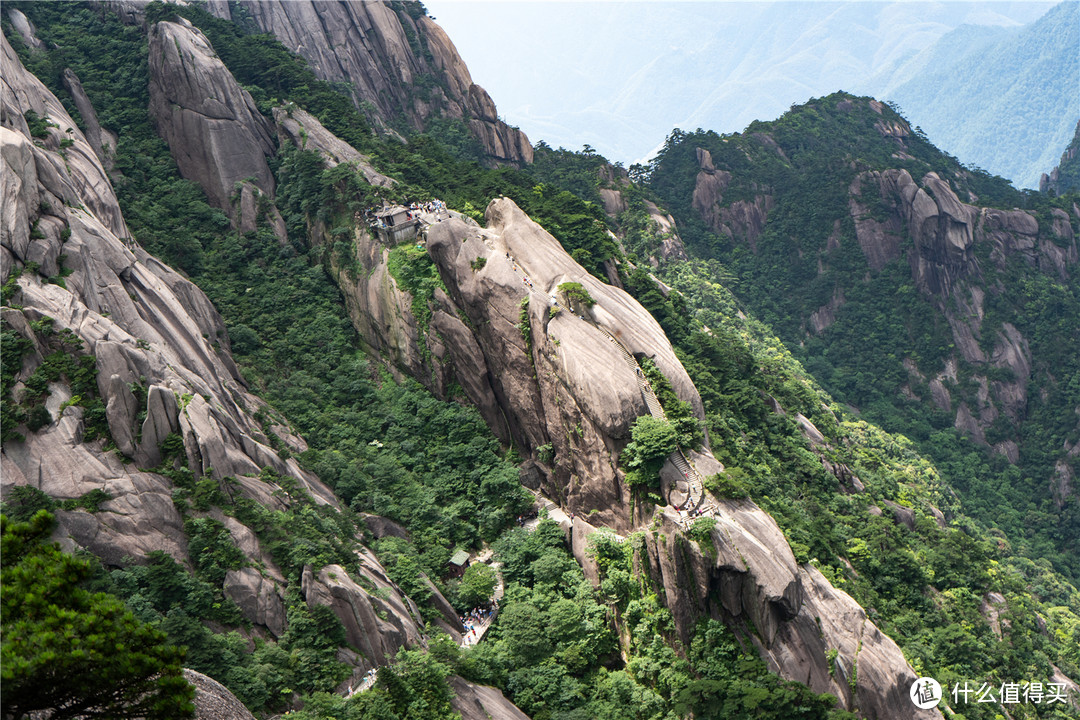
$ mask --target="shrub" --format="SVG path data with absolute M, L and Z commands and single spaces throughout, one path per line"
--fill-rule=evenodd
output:
M 594 306 L 596 302 L 582 285 L 576 282 L 565 282 L 560 284 L 557 288 L 559 292 L 564 294 L 567 300 L 572 309 L 575 303 L 590 308 Z
M 741 499 L 749 497 L 749 485 L 742 479 L 744 474 L 740 468 L 729 468 L 724 472 L 708 476 L 704 481 L 704 487 L 718 497 L 729 499 Z

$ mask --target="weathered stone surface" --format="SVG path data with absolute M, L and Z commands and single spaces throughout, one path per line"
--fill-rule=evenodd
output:
M 275 150 L 269 125 L 259 112 L 247 91 L 241 88 L 202 33 L 185 20 L 180 22 L 158 22 L 151 29 L 149 38 L 150 114 L 158 133 L 165 139 L 182 175 L 200 184 L 211 203 L 236 218 L 232 198 L 237 183 L 252 178 L 259 189 L 272 196 L 275 181 L 264 157 Z
M 378 120 L 384 123 L 402 115 L 418 130 L 432 117 L 464 119 L 491 159 L 512 164 L 526 164 L 532 161 L 532 148 L 525 134 L 499 120 L 494 104 L 484 90 L 473 83 L 467 68 L 446 33 L 426 15 L 415 18 L 405 11 L 396 12 L 389 4 L 378 2 L 318 2 L 311 0 L 277 3 L 243 0 L 239 4 L 263 31 L 274 34 L 287 47 L 306 59 L 317 76 L 330 82 L 349 84 L 355 104 L 373 108 Z M 434 85 L 424 100 L 419 99 L 413 83 L 425 77 L 436 77 L 443 81 Z M 430 51 L 430 58 L 414 53 L 411 36 Z M 211 10 L 223 17 L 230 16 L 227 6 Z
M 884 500 L 883 502 L 891 511 L 896 523 L 904 525 L 909 530 L 914 530 L 915 520 L 914 511 L 909 508 L 904 507 L 890 500 Z
M 160 444 L 170 432 L 183 432 L 188 464 L 197 476 L 217 462 L 214 477 L 237 472 L 257 473 L 266 465 L 297 480 L 320 502 L 334 502 L 333 494 L 291 460 L 285 463 L 270 449 L 251 413 L 264 405 L 246 392 L 230 355 L 223 321 L 200 289 L 123 237 L 126 228 L 108 178 L 96 154 L 53 95 L 21 66 L 3 39 L 3 156 L 5 161 L 2 247 L 13 266 L 35 259 L 29 228 L 38 221 L 49 258 L 65 253 L 66 287 L 44 282 L 40 274 L 24 273 L 19 280 L 18 306 L 4 309 L 4 321 L 33 344 L 19 377 L 26 379 L 52 350 L 32 330 L 29 322 L 51 316 L 56 331 L 70 330 L 83 342 L 83 351 L 96 357 L 99 391 L 106 404 L 110 433 L 120 452 L 105 452 L 102 441 L 83 443 L 83 408 L 60 406 L 73 393 L 64 383 L 54 384 L 46 404 L 54 421 L 34 433 L 24 429 L 25 442 L 4 442 L 2 457 L 4 493 L 15 484 L 32 485 L 59 499 L 75 498 L 99 488 L 113 496 L 97 513 L 59 511 L 60 535 L 70 547 L 85 547 L 111 565 L 143 560 L 150 551 L 162 550 L 182 562 L 188 557 L 181 519 L 172 501 L 172 485 L 163 477 L 139 470 L 160 463 Z M 29 136 L 22 112 L 30 108 L 56 122 L 71 141 L 65 163 L 51 137 L 36 146 Z M 273 507 L 282 502 L 271 495 L 277 486 L 254 478 L 237 477 L 243 492 Z M 251 560 L 263 559 L 255 542 L 243 548 Z M 146 387 L 146 407 L 141 407 L 132 386 Z M 39 204 L 42 197 L 54 198 L 47 210 Z M 147 414 L 139 428 L 134 422 L 142 410 Z M 58 230 L 65 228 L 71 232 L 65 241 Z
M 700 398 L 655 320 L 624 292 L 596 280 L 571 259 L 557 242 L 508 200 L 500 199 L 489 205 L 487 231 L 452 218 L 428 229 L 428 248 L 450 293 L 450 300 L 468 316 L 468 328 L 485 359 L 491 387 L 514 443 L 530 450 L 551 443 L 556 457 L 572 460 L 555 466 L 552 493 L 566 496 L 569 510 L 599 510 L 602 522 L 620 530 L 629 519 L 628 495 L 615 468 L 613 453 L 628 437 L 630 423 L 647 410 L 633 373 L 624 362 L 620 351 L 596 326 L 619 338 L 629 352 L 651 357 L 672 382 L 677 394 L 701 413 Z M 559 284 L 579 281 L 597 302 L 591 309 L 576 311 L 590 315 L 588 323 L 567 310 L 551 315 L 551 295 L 557 295 Z M 529 318 L 531 353 L 518 329 L 523 300 Z M 580 428 L 577 441 L 567 437 L 563 427 Z M 453 353 L 460 343 L 444 336 L 448 350 Z M 477 257 L 486 258 L 482 270 L 471 268 Z
M 599 571 L 595 559 L 589 555 L 589 538 L 597 529 L 581 518 L 575 516 L 571 522 L 571 549 L 574 557 L 582 568 L 587 579 L 597 587 L 599 583 Z
M 819 335 L 834 323 L 836 318 L 836 314 L 841 307 L 845 304 L 846 300 L 842 289 L 838 287 L 830 301 L 811 314 L 808 321 L 810 328 L 815 335 Z
M 186 668 L 182 671 L 185 679 L 195 687 L 196 693 L 194 701 L 196 720 L 255 720 L 254 716 L 246 708 L 227 688 L 211 678 L 193 670 Z
M 36 29 L 34 25 L 22 12 L 15 8 L 8 8 L 7 13 L 12 26 L 19 34 L 22 40 L 26 46 L 35 49 L 41 49 L 45 47 L 44 43 L 36 36 Z
M 364 554 L 363 576 L 372 589 L 383 588 L 395 591 L 383 597 L 372 594 L 355 580 L 339 564 L 323 567 L 316 575 L 310 567 L 303 569 L 302 590 L 309 607 L 329 606 L 344 625 L 348 644 L 362 652 L 364 669 L 386 664 L 391 661 L 401 647 L 414 647 L 422 643 L 423 622 L 418 611 L 411 601 L 397 594 L 396 587 L 386 577 L 382 567 L 372 555 Z
M 507 699 L 497 688 L 470 683 L 459 676 L 451 675 L 446 679 L 454 696 L 451 701 L 452 709 L 461 715 L 462 720 L 528 720 L 528 716 Z
M 362 513 L 361 515 L 368 530 L 374 538 L 379 539 L 386 537 L 395 537 L 403 539 L 408 539 L 408 534 L 404 527 L 393 521 L 381 516 L 367 513 Z
M 666 511 L 653 521 L 654 531 L 646 535 L 646 557 L 637 559 L 656 584 L 664 588 L 664 596 L 681 634 L 690 632 L 696 619 L 704 615 L 722 619 L 749 633 L 752 641 L 774 672 L 806 684 L 815 691 L 836 694 L 842 706 L 869 717 L 899 720 L 912 717 L 907 692 L 915 676 L 898 647 L 866 618 L 865 612 L 850 596 L 836 589 L 811 565 L 797 566 L 779 529 L 768 515 L 748 501 L 724 501 L 712 535 L 713 547 L 703 548 L 680 533 L 674 513 Z M 827 651 L 839 651 L 831 673 L 828 665 Z M 936 710 L 915 717 L 940 718 Z M 854 694 L 848 681 L 856 676 Z
M 70 68 L 66 68 L 63 73 L 62 78 L 65 87 L 69 92 L 83 120 L 85 134 L 88 141 L 106 170 L 112 170 L 117 140 L 116 134 L 102 128 L 98 120 L 97 115 L 77 76 Z
M 342 163 L 354 164 L 369 184 L 382 187 L 391 187 L 394 181 L 375 170 L 369 159 L 347 143 L 331 133 L 315 118 L 305 111 L 291 106 L 275 108 L 273 114 L 279 136 L 284 141 L 288 141 L 300 148 L 320 152 L 329 168 Z
M 247 621 L 266 627 L 275 637 L 279 637 L 284 633 L 286 619 L 284 601 L 282 595 L 282 583 L 266 578 L 255 567 L 246 567 L 239 570 L 229 570 L 226 575 L 223 587 L 225 595 L 235 603 Z
M 81 203 L 106 227 L 118 237 L 125 238 L 129 235 L 118 206 L 113 189 L 95 152 L 62 105 L 35 76 L 25 71 L 7 40 L 3 38 L 0 42 L 0 85 L 3 108 L 3 127 L 23 136 L 22 141 L 6 135 L 2 144 L 4 161 L 17 170 L 21 182 L 14 185 L 26 187 L 19 195 L 4 195 L 18 198 L 20 202 L 32 199 L 24 193 L 39 194 L 44 188 L 56 199 L 57 211 L 64 202 Z M 48 128 L 49 135 L 38 148 L 31 139 L 23 115 L 29 108 L 58 126 Z M 23 251 L 7 240 L 8 225 L 15 220 L 4 202 L 4 244 L 18 257 L 22 257 Z M 22 217 L 34 221 L 40 212 L 37 203 L 24 207 Z M 27 150 L 32 153 L 36 177 L 25 172 Z M 57 154 L 60 140 L 72 139 L 72 144 L 65 149 L 66 159 Z M 28 230 L 18 231 L 16 237 L 28 237 Z
M 141 428 L 141 439 L 137 460 L 142 467 L 155 467 L 161 463 L 161 444 L 170 433 L 179 432 L 179 410 L 174 392 L 160 385 L 154 385 L 149 388 L 146 415 Z

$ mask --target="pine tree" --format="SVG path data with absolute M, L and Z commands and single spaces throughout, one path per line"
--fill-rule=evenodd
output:
M 53 720 L 68 718 L 152 718 L 166 720 L 192 717 L 194 690 L 182 675 L 183 650 L 166 644 L 166 635 L 157 629 L 139 622 L 119 599 L 104 593 L 91 593 L 80 585 L 91 575 L 90 563 L 62 552 L 57 544 L 47 542 L 55 520 L 43 509 L 25 523 L 11 523 L 1 515 L 3 567 L 0 577 L 0 603 L 2 638 L 0 659 L 3 694 L 0 704 L 4 717 L 18 719 L 38 710 Z

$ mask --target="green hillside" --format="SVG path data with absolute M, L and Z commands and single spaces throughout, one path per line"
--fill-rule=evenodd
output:
M 891 109 L 873 110 L 861 99 L 837 95 L 797 109 L 776 123 L 755 123 L 743 136 L 675 133 L 651 169 L 649 188 L 627 189 L 636 213 L 650 196 L 674 211 L 695 261 L 665 267 L 661 277 L 678 291 L 668 295 L 613 241 L 595 193 L 599 159 L 541 149 L 535 170 L 485 169 L 474 158 L 453 122 L 403 142 L 377 135 L 361 115 L 273 38 L 248 33 L 195 7 L 149 7 L 151 19 L 182 15 L 201 28 L 264 113 L 286 100 L 319 116 L 330 130 L 370 155 L 379 170 L 400 182 L 394 189 L 376 189 L 341 169 L 326 170 L 312 151 L 281 147 L 272 162 L 288 242 L 279 242 L 268 225 L 241 235 L 179 172 L 148 118 L 146 34 L 94 6 L 20 2 L 49 49 L 31 53 L 4 27 L 24 63 L 78 116 L 59 78 L 64 67 L 76 69 L 105 126 L 119 132 L 116 165 L 119 202 L 135 239 L 193 278 L 223 314 L 242 375 L 270 406 L 311 444 L 298 459 L 336 492 L 351 512 L 331 513 L 311 501 L 286 514 L 233 498 L 213 482 L 177 478 L 176 503 L 220 510 L 255 528 L 293 581 L 305 567 L 349 557 L 365 511 L 399 522 L 409 537 L 385 537 L 371 545 L 392 578 L 433 624 L 438 619 L 427 577 L 462 611 L 470 608 L 459 582 L 439 577 L 454 549 L 491 545 L 504 568 L 506 594 L 492 640 L 465 651 L 432 628 L 428 650 L 401 652 L 394 666 L 380 670 L 376 689 L 348 701 L 331 693 L 346 674 L 338 660 L 344 630 L 331 614 L 289 596 L 289 631 L 278 640 L 250 639 L 233 606 L 219 598 L 221 577 L 235 559 L 218 523 L 193 521 L 184 528 L 197 552 L 189 572 L 161 553 L 148 566 L 96 567 L 89 587 L 121 597 L 137 618 L 188 650 L 186 664 L 219 680 L 264 718 L 303 703 L 291 717 L 361 720 L 451 718 L 446 678 L 451 673 L 498 688 L 536 719 L 848 718 L 831 699 L 774 675 L 754 652 L 754 627 L 702 618 L 688 643 L 680 642 L 661 589 L 639 571 L 646 529 L 619 543 L 602 532 L 591 548 L 600 583 L 588 582 L 557 527 L 546 521 L 530 534 L 513 523 L 532 500 L 518 483 L 517 450 L 502 446 L 459 392 L 442 399 L 367 357 L 330 270 L 342 249 L 312 242 L 311 225 L 336 220 L 376 199 L 438 198 L 473 218 L 495 197 L 507 195 L 552 233 L 581 265 L 600 277 L 604 260 L 620 261 L 624 286 L 658 319 L 702 395 L 713 445 L 727 469 L 709 481 L 720 497 L 751 497 L 776 518 L 801 564 L 809 563 L 862 604 L 873 621 L 896 640 L 915 669 L 945 681 L 1050 678 L 1055 667 L 1080 676 L 1080 593 L 1065 579 L 1078 577 L 1080 515 L 1075 496 L 1054 512 L 1044 474 L 1061 443 L 1080 440 L 1066 410 L 1080 404 L 1080 370 L 1067 338 L 1080 324 L 1077 287 L 1007 265 L 995 275 L 1008 289 L 990 309 L 1020 327 L 1038 359 L 1027 422 L 1001 432 L 1022 442 L 1022 464 L 1010 465 L 962 439 L 921 400 L 898 400 L 905 358 L 915 347 L 923 372 L 935 372 L 951 352 L 937 302 L 910 289 L 901 260 L 870 273 L 850 226 L 848 189 L 858 172 L 884 166 L 937 171 L 986 201 L 1032 205 L 1042 218 L 1067 199 L 1032 198 L 985 174 L 964 171 L 917 135 L 907 137 L 899 166 L 873 123 L 902 121 Z M 749 201 L 766 192 L 776 201 L 754 251 L 709 229 L 691 206 L 700 146 L 732 176 L 725 202 Z M 399 281 L 424 302 L 440 281 L 426 253 L 402 254 Z M 829 300 L 839 285 L 849 298 L 826 335 L 807 338 L 804 317 Z M 19 521 L 56 504 L 29 491 L 9 500 L 6 511 Z M 996 633 L 979 607 L 989 593 L 1001 593 L 1006 606 Z M 1065 718 L 1064 709 L 1026 705 L 1014 717 Z M 824 446 L 811 445 L 798 414 L 821 430 Z M 966 707 L 964 718 L 993 718 L 998 707 Z M 822 250 L 840 219 L 840 253 Z M 862 493 L 842 484 L 839 467 L 858 477 Z M 981 369 L 967 368 L 963 380 L 971 385 Z M 716 281 L 732 276 L 734 293 Z M 653 381 L 666 402 L 662 374 Z
M 939 47 L 926 51 L 934 58 L 902 84 L 885 95 L 902 107 L 914 123 L 922 127 L 935 144 L 992 172 L 1013 179 L 1019 187 L 1037 188 L 1039 175 L 1055 161 L 1058 150 L 1068 141 L 1080 112 L 1078 84 L 1080 77 L 1080 6 L 1075 2 L 1062 2 L 1030 26 L 1000 34 L 1004 36 L 990 44 L 965 45 L 962 27 L 938 40 Z M 966 51 L 957 59 L 949 48 L 962 48 Z
M 1001 179 L 966 169 L 934 147 L 889 107 L 872 107 L 867 99 L 837 94 L 794 108 L 777 121 L 754 123 L 743 134 L 720 136 L 710 132 L 674 133 L 651 167 L 649 186 L 679 220 L 684 240 L 694 256 L 719 260 L 734 278 L 732 289 L 755 315 L 768 324 L 827 390 L 885 428 L 907 435 L 935 461 L 947 481 L 965 496 L 968 509 L 988 525 L 1000 528 L 1017 550 L 1031 557 L 1051 557 L 1055 566 L 1075 579 L 1080 574 L 1076 498 L 1054 498 L 1051 481 L 1058 461 L 1076 466 L 1061 450 L 1080 439 L 1073 409 L 1080 407 L 1076 346 L 1080 315 L 1080 292 L 1075 268 L 1063 279 L 1054 272 L 1038 270 L 1022 257 L 992 258 L 992 242 L 974 243 L 970 264 L 979 268 L 957 282 L 952 296 L 919 289 L 911 268 L 917 256 L 910 231 L 891 200 L 862 194 L 863 213 L 852 218 L 852 182 L 868 173 L 901 169 L 917 180 L 935 171 L 965 200 L 976 198 L 975 207 L 1028 207 L 1039 220 L 1039 237 L 1056 244 L 1069 245 L 1051 231 L 1053 210 L 1072 212 L 1072 200 L 1018 192 Z M 1005 322 L 1017 327 L 1029 345 L 1032 367 L 1022 414 L 1012 419 L 1001 413 L 985 433 L 985 446 L 1012 440 L 1020 451 L 1015 464 L 962 438 L 954 428 L 955 417 L 935 404 L 925 383 L 955 362 L 960 373 L 949 386 L 954 414 L 958 399 L 976 405 L 981 379 L 1009 380 L 990 362 L 968 362 L 959 354 L 947 316 L 957 316 L 960 287 L 988 289 L 981 340 L 988 350 Z M 710 151 L 716 170 L 731 173 L 719 203 L 720 210 L 767 197 L 774 206 L 753 242 L 710 228 L 692 202 L 699 172 L 698 147 Z M 894 222 L 895 256 L 873 268 L 857 237 L 855 219 Z M 842 295 L 833 323 L 818 333 L 811 325 L 812 315 Z M 903 138 L 882 135 L 882 122 L 903 128 Z M 1075 235 L 1078 217 L 1066 221 Z

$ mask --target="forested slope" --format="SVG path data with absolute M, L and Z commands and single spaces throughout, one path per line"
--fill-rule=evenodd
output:
M 144 24 L 126 25 L 98 5 L 20 4 L 44 44 L 36 51 L 4 25 L 23 62 L 88 127 L 63 71 L 75 71 L 103 129 L 115 134 L 115 151 L 106 151 L 126 236 L 185 272 L 220 312 L 227 330 L 193 342 L 238 366 L 232 377 L 268 403 L 244 394 L 251 429 L 236 435 L 265 438 L 254 466 L 180 462 L 176 439 L 163 444 L 164 465 L 147 472 L 184 514 L 176 544 L 189 550 L 134 558 L 104 555 L 93 585 L 123 598 L 137 615 L 188 648 L 187 664 L 217 678 L 260 714 L 304 704 L 300 717 L 451 717 L 450 673 L 496 686 L 533 717 L 842 717 L 846 714 L 907 717 L 905 680 L 919 671 L 943 680 L 1076 677 L 1077 593 L 1047 566 L 1018 557 L 964 515 L 964 504 L 908 444 L 848 415 L 823 392 L 762 325 L 741 316 L 732 297 L 697 266 L 668 266 L 665 277 L 683 292 L 667 292 L 611 236 L 601 202 L 629 198 L 620 230 L 636 228 L 642 258 L 669 240 L 651 235 L 648 200 L 595 158 L 543 153 L 534 171 L 483 168 L 471 136 L 452 122 L 431 135 L 411 135 L 406 144 L 374 134 L 361 114 L 275 41 L 193 8 L 147 7 Z M 243 179 L 218 207 L 172 158 L 189 149 L 160 141 L 164 115 L 184 112 L 182 103 L 153 104 L 153 88 L 171 89 L 182 61 L 230 84 L 235 108 L 255 106 L 237 130 L 273 129 L 267 177 Z M 583 321 L 548 305 L 547 287 L 566 304 L 573 283 L 597 306 L 575 306 L 592 324 L 621 329 L 686 445 L 712 466 L 707 485 L 720 512 L 684 527 L 666 498 L 677 481 L 662 464 L 674 439 L 643 431 L 641 398 L 588 381 L 595 341 Z M 492 641 L 459 651 L 455 612 L 467 608 L 463 587 L 443 574 L 454 549 L 478 549 L 486 540 L 503 563 L 507 591 Z M 356 217 L 375 202 L 440 198 L 460 212 L 428 230 L 428 248 L 379 246 Z M 8 366 L 9 348 L 26 344 L 5 326 L 5 390 L 20 393 L 19 437 L 4 437 L 5 461 L 76 413 L 14 387 L 24 369 Z M 23 519 L 39 508 L 113 522 L 113 499 L 10 489 L 5 478 L 6 512 Z M 23 249 L 5 258 L 5 319 L 24 299 L 66 284 L 62 267 L 34 268 Z M 575 514 L 567 536 L 554 523 L 506 531 L 531 502 L 518 479 L 539 487 Z M 59 109 L 4 117 L 57 158 L 84 139 L 64 146 Z M 220 596 L 236 573 L 252 571 L 271 580 L 260 592 L 280 594 L 283 618 Z M 376 688 L 348 702 L 331 692 L 374 663 L 382 666 Z M 336 165 L 328 159 L 329 132 L 366 156 Z M 153 43 L 167 32 L 199 51 L 157 66 L 171 43 Z M 99 442 L 92 450 L 118 466 L 135 452 Z M 324 601 L 348 585 L 342 571 L 357 579 L 350 607 Z M 255 536 L 258 558 L 236 556 L 243 535 L 236 522 Z M 509 256 L 545 291 L 529 300 Z M 381 335 L 364 323 L 386 309 L 392 330 Z M 313 502 L 283 470 L 314 488 L 334 491 Z M 88 391 L 84 415 L 112 417 Z M 1014 715 L 1054 717 L 1058 707 L 1019 708 Z M 369 627 L 341 623 L 368 603 Z M 54 217 L 40 204 L 22 222 L 35 242 L 33 216 Z M 138 418 L 144 398 L 133 385 L 128 409 Z M 256 503 L 235 483 L 272 494 Z M 480 377 L 465 360 L 479 358 L 492 370 Z M 202 407 L 202 395 L 192 392 L 180 412 Z M 982 707 L 963 710 L 970 717 L 991 717 Z M 138 447 L 150 446 L 145 417 Z M 384 623 L 409 616 L 396 633 Z M 193 179 L 216 178 L 199 166 Z
M 1021 554 L 1050 558 L 1059 570 L 1076 578 L 1077 502 L 1068 489 L 1077 470 L 1078 405 L 1076 353 L 1078 305 L 1076 231 L 1080 218 L 1075 198 L 1019 193 L 1001 179 L 965 169 L 930 145 L 890 108 L 870 100 L 838 94 L 797 107 L 775 122 L 752 124 L 743 135 L 674 134 L 653 166 L 649 185 L 674 213 L 693 255 L 720 260 L 735 278 L 735 290 L 751 311 L 769 324 L 829 391 L 870 418 L 917 441 L 981 520 L 1001 529 Z

